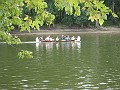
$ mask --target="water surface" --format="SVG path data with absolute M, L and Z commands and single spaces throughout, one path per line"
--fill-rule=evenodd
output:
M 0 44 L 0 89 L 3 90 L 120 90 L 120 84 L 119 86 L 120 80 L 120 35 L 118 34 L 80 34 L 82 43 L 69 42 L 65 42 L 57 43 L 53 42 L 49 43 L 42 43 L 38 44 L 32 43 L 26 43 L 15 46 L 18 48 L 25 49 L 29 50 L 33 52 L 34 58 L 29 60 L 23 59 L 25 60 L 21 60 L 17 58 L 17 49 L 16 49 L 11 46 L 4 44 Z M 22 36 L 22 41 L 33 41 L 35 38 L 35 36 Z

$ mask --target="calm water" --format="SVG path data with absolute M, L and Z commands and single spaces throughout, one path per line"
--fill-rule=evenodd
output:
M 17 53 L 16 49 L 9 46 L 5 44 L 0 44 L 0 90 L 120 90 L 120 34 L 96 34 L 98 35 L 92 34 L 85 34 L 81 35 L 82 42 L 80 43 L 72 43 L 74 42 L 68 43 L 40 43 L 39 45 L 33 44 L 22 44 L 15 47 L 20 47 L 21 49 L 25 49 L 30 50 L 34 53 L 34 58 L 29 60 L 19 60 L 17 57 Z M 21 37 L 23 41 L 31 41 L 35 39 L 35 36 L 23 36 Z

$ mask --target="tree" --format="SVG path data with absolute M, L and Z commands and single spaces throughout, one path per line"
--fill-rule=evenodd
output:
M 12 36 L 10 33 L 12 29 L 13 31 L 16 25 L 22 29 L 20 31 L 28 30 L 30 33 L 30 28 L 33 28 L 39 30 L 39 27 L 43 25 L 45 22 L 48 26 L 48 24 L 51 24 L 55 17 L 50 13 L 46 10 L 47 6 L 47 3 L 42 0 L 1 0 L 0 3 L 0 14 L 1 12 L 0 17 L 0 39 L 6 42 L 11 45 L 14 44 L 20 44 L 20 39 L 16 37 L 18 36 Z M 24 57 L 28 58 L 32 58 L 32 52 L 30 52 L 26 50 L 19 50 L 20 52 L 18 54 L 19 58 L 24 58 Z M 25 8 L 28 11 L 26 12 L 25 13 Z M 32 14 L 31 13 L 35 13 L 32 17 Z

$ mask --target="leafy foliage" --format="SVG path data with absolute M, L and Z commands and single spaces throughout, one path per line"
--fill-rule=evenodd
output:
M 54 15 L 53 15 L 44 9 L 48 8 L 47 7 L 47 3 L 45 2 L 43 1 L 45 0 L 25 0 L 24 5 L 25 3 L 24 8 L 28 9 L 26 10 L 28 11 L 23 13 L 24 15 L 23 14 L 24 18 L 24 22 L 21 26 L 21 31 L 23 31 L 27 29 L 30 33 L 30 27 L 34 28 L 35 29 L 39 30 L 39 27 L 43 25 L 45 21 L 45 23 L 48 25 L 53 23 L 51 22 L 55 19 Z M 31 14 L 36 13 L 33 15 Z
M 79 16 L 81 14 L 80 9 L 79 5 L 78 7 L 79 3 L 79 0 L 55 0 L 55 5 L 58 9 L 59 10 L 63 10 L 65 7 L 65 10 L 66 14 L 71 15 L 74 13 L 75 16 Z M 64 2 L 64 3 L 63 4 L 63 2 Z
M 22 50 L 18 53 L 18 57 L 21 59 L 25 59 L 24 58 L 28 59 L 33 58 L 32 53 L 32 52 L 26 50 Z
M 20 16 L 22 12 L 22 4 L 23 6 L 22 0 L 16 0 L 18 1 L 14 0 L 8 0 L 10 1 L 6 0 L 1 0 L 0 3 L 1 4 L 0 7 L 0 14 L 1 12 L 0 17 L 0 29 L 1 31 L 5 31 L 9 32 L 14 29 L 14 25 L 20 25 L 22 22 L 22 18 Z
M 55 15 L 53 15 L 47 11 L 46 12 L 47 4 L 47 3 L 42 0 L 1 0 L 0 3 L 0 14 L 1 12 L 0 17 L 0 39 L 1 39 L 8 43 L 9 44 L 16 44 L 20 43 L 20 39 L 15 36 L 14 38 L 9 32 L 10 32 L 10 31 L 15 29 L 15 25 L 19 26 L 21 28 L 21 32 L 22 31 L 28 30 L 30 33 L 30 28 L 33 28 L 39 30 L 39 27 L 43 25 L 45 21 L 46 25 L 51 24 L 55 17 L 53 16 Z M 20 58 L 22 58 L 26 56 L 31 58 L 32 56 L 31 57 L 31 52 L 22 50 L 19 54 Z
M 19 38 L 17 36 L 13 36 L 9 33 L 4 32 L 4 33 L 0 31 L 0 40 L 6 41 L 7 44 L 19 44 L 21 42 Z
M 80 16 L 81 14 L 80 8 L 79 5 L 80 3 L 84 4 L 82 8 L 81 6 L 82 9 L 87 11 L 86 15 L 90 17 L 87 19 L 93 21 L 91 22 L 95 21 L 99 21 L 99 24 L 102 25 L 103 25 L 104 21 L 105 20 L 107 19 L 107 15 L 112 12 L 111 9 L 110 9 L 106 6 L 105 5 L 103 0 L 102 1 L 92 0 L 64 0 L 66 1 L 62 0 L 55 0 L 55 4 L 58 9 L 58 10 L 62 10 L 65 9 L 66 14 L 70 15 L 74 14 L 74 16 Z M 116 17 L 116 15 L 114 14 L 112 15 Z M 62 3 L 63 2 L 65 3 Z

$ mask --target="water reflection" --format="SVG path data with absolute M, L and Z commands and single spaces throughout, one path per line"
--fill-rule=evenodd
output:
M 39 51 L 39 44 L 41 43 L 36 43 L 36 51 Z
M 81 48 L 81 43 L 80 42 L 76 42 L 78 48 Z
M 59 48 L 59 43 L 57 41 L 56 46 L 57 51 Z
M 45 46 L 47 50 L 50 49 L 54 48 L 53 47 L 54 42 L 46 42 L 45 44 L 44 42 L 44 46 Z
M 40 61 L 44 56 L 45 61 L 46 59 L 50 60 L 54 58 L 53 57 L 57 59 L 61 58 L 62 56 L 64 58 L 65 57 L 69 59 L 71 54 L 72 57 L 73 55 L 72 59 L 79 58 L 80 58 L 81 43 L 75 42 L 43 42 L 36 44 L 36 55 L 35 56 L 36 60 Z M 73 56 L 78 55 L 75 57 Z
M 82 48 L 81 47 L 81 42 L 43 42 L 39 43 L 36 43 L 36 51 L 39 51 L 39 48 L 44 48 L 48 51 L 53 49 L 54 47 L 58 50 L 61 46 L 61 49 L 68 49 L 72 48 L 73 50 L 77 48 L 78 49 Z

